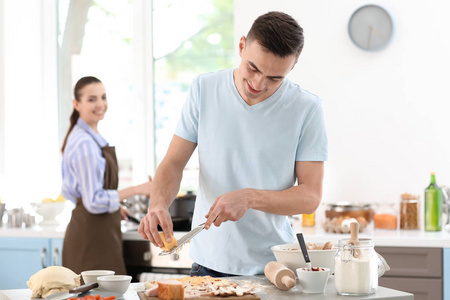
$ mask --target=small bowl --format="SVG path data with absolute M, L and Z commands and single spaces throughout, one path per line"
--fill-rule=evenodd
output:
M 296 269 L 296 271 L 303 293 L 324 293 L 327 283 L 330 272 L 330 268 L 322 268 L 320 266 L 318 271 L 309 270 L 306 268 L 300 268 Z
M 306 263 L 298 243 L 294 243 L 290 244 L 285 244 L 273 246 L 272 245 L 271 249 L 277 261 L 284 265 L 295 273 L 297 268 L 306 267 Z M 334 272 L 334 258 L 338 248 L 334 248 L 329 250 L 308 250 L 309 257 L 314 268 L 319 266 L 329 268 L 333 274 Z M 317 246 L 323 247 L 324 243 L 316 243 Z
M 122 294 L 124 294 L 127 290 L 130 284 L 132 277 L 127 275 L 111 275 L 107 276 L 101 276 L 97 278 L 100 290 Z
M 98 283 L 97 278 L 101 276 L 114 275 L 115 273 L 114 271 L 108 270 L 88 270 L 90 271 L 85 271 L 81 272 L 81 275 L 85 284 L 96 283 L 97 281 Z

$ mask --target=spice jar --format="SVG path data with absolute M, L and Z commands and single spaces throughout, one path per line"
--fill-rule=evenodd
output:
M 419 229 L 419 195 L 413 195 L 406 193 L 401 195 L 400 210 L 400 229 L 406 229 L 410 230 Z
M 339 240 L 338 246 L 338 250 L 335 256 L 335 287 L 339 295 L 368 295 L 374 293 L 378 287 L 378 277 L 381 277 L 384 273 L 390 269 L 385 260 L 378 254 L 374 251 L 374 242 L 370 239 L 361 239 L 355 244 L 351 243 L 349 239 Z

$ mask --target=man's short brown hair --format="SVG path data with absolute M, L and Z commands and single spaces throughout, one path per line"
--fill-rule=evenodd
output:
M 287 56 L 294 55 L 299 56 L 303 48 L 304 42 L 303 29 L 291 16 L 282 12 L 273 11 L 260 16 L 255 20 L 249 32 L 248 32 L 246 40 L 249 42 L 256 41 L 270 52 L 283 58 Z

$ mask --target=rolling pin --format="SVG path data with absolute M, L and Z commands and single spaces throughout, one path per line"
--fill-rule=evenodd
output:
M 277 287 L 282 290 L 288 290 L 295 286 L 296 277 L 293 271 L 287 268 L 279 262 L 275 261 L 270 261 L 272 262 L 267 263 L 264 269 L 265 276 Z

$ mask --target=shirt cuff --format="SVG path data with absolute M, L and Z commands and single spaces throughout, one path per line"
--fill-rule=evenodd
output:
M 119 195 L 117 190 L 106 190 L 106 191 L 109 196 L 110 203 L 109 208 L 109 213 L 113 213 L 117 211 L 119 208 L 120 202 Z

